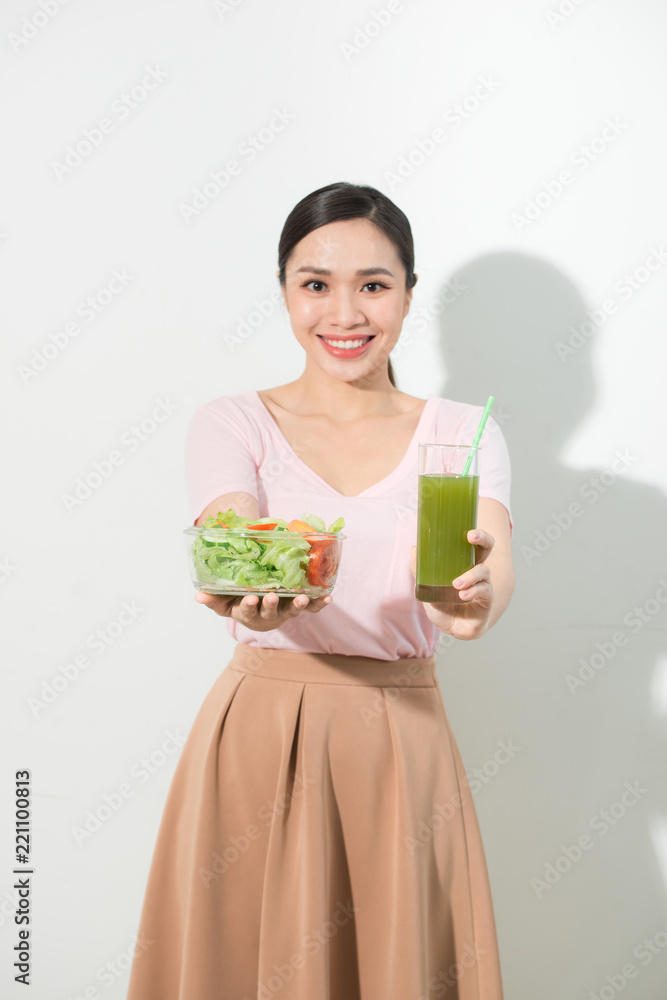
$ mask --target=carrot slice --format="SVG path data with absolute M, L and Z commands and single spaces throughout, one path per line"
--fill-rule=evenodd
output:
M 307 532 L 313 532 L 314 530 L 312 526 L 306 522 L 295 518 L 294 520 L 290 521 L 286 530 L 300 533 Z
M 277 526 L 277 522 L 273 523 L 265 523 L 250 525 L 247 526 L 245 530 L 274 530 Z

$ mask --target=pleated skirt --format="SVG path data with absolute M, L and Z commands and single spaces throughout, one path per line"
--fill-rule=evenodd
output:
M 239 643 L 199 709 L 175 769 L 158 832 L 144 896 L 127 1000 L 429 1000 L 502 1000 L 501 972 L 489 880 L 477 816 L 460 754 L 449 724 L 437 677 L 435 657 L 387 661 L 365 657 L 268 650 Z

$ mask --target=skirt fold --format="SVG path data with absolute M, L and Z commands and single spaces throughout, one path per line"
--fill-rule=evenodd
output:
M 140 919 L 139 938 L 151 942 L 133 959 L 127 1000 L 432 1000 L 503 1000 L 490 887 L 478 822 L 460 754 L 449 725 L 432 657 L 389 661 L 264 649 L 237 644 L 231 661 L 215 681 L 196 716 L 176 767 L 157 836 Z

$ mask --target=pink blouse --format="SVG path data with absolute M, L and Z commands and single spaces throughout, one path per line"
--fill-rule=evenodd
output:
M 408 449 L 392 473 L 354 497 L 341 494 L 302 461 L 290 445 L 256 390 L 216 398 L 195 408 L 187 429 L 185 459 L 186 482 L 192 525 L 211 501 L 228 492 L 245 491 L 257 498 L 261 517 L 271 515 L 288 520 L 312 513 L 324 519 L 326 526 L 342 515 L 345 521 L 342 555 L 331 604 L 315 614 L 304 612 L 278 629 L 267 632 L 256 632 L 231 619 L 226 619 L 228 632 L 236 641 L 253 646 L 300 651 L 362 655 L 389 660 L 433 655 L 442 633 L 426 617 L 423 605 L 414 598 L 414 579 L 410 570 L 411 547 L 417 543 L 418 443 L 471 443 L 484 408 L 429 395 Z M 513 528 L 510 506 L 510 459 L 503 433 L 493 417 L 489 418 L 481 442 L 479 495 L 496 499 L 506 507 Z

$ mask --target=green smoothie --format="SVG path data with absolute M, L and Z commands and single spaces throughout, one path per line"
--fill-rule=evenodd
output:
M 467 532 L 476 527 L 479 483 L 479 475 L 433 474 L 429 473 L 418 476 L 418 530 L 415 599 L 431 603 L 463 603 L 451 582 L 475 564 L 474 546 L 466 540 Z

